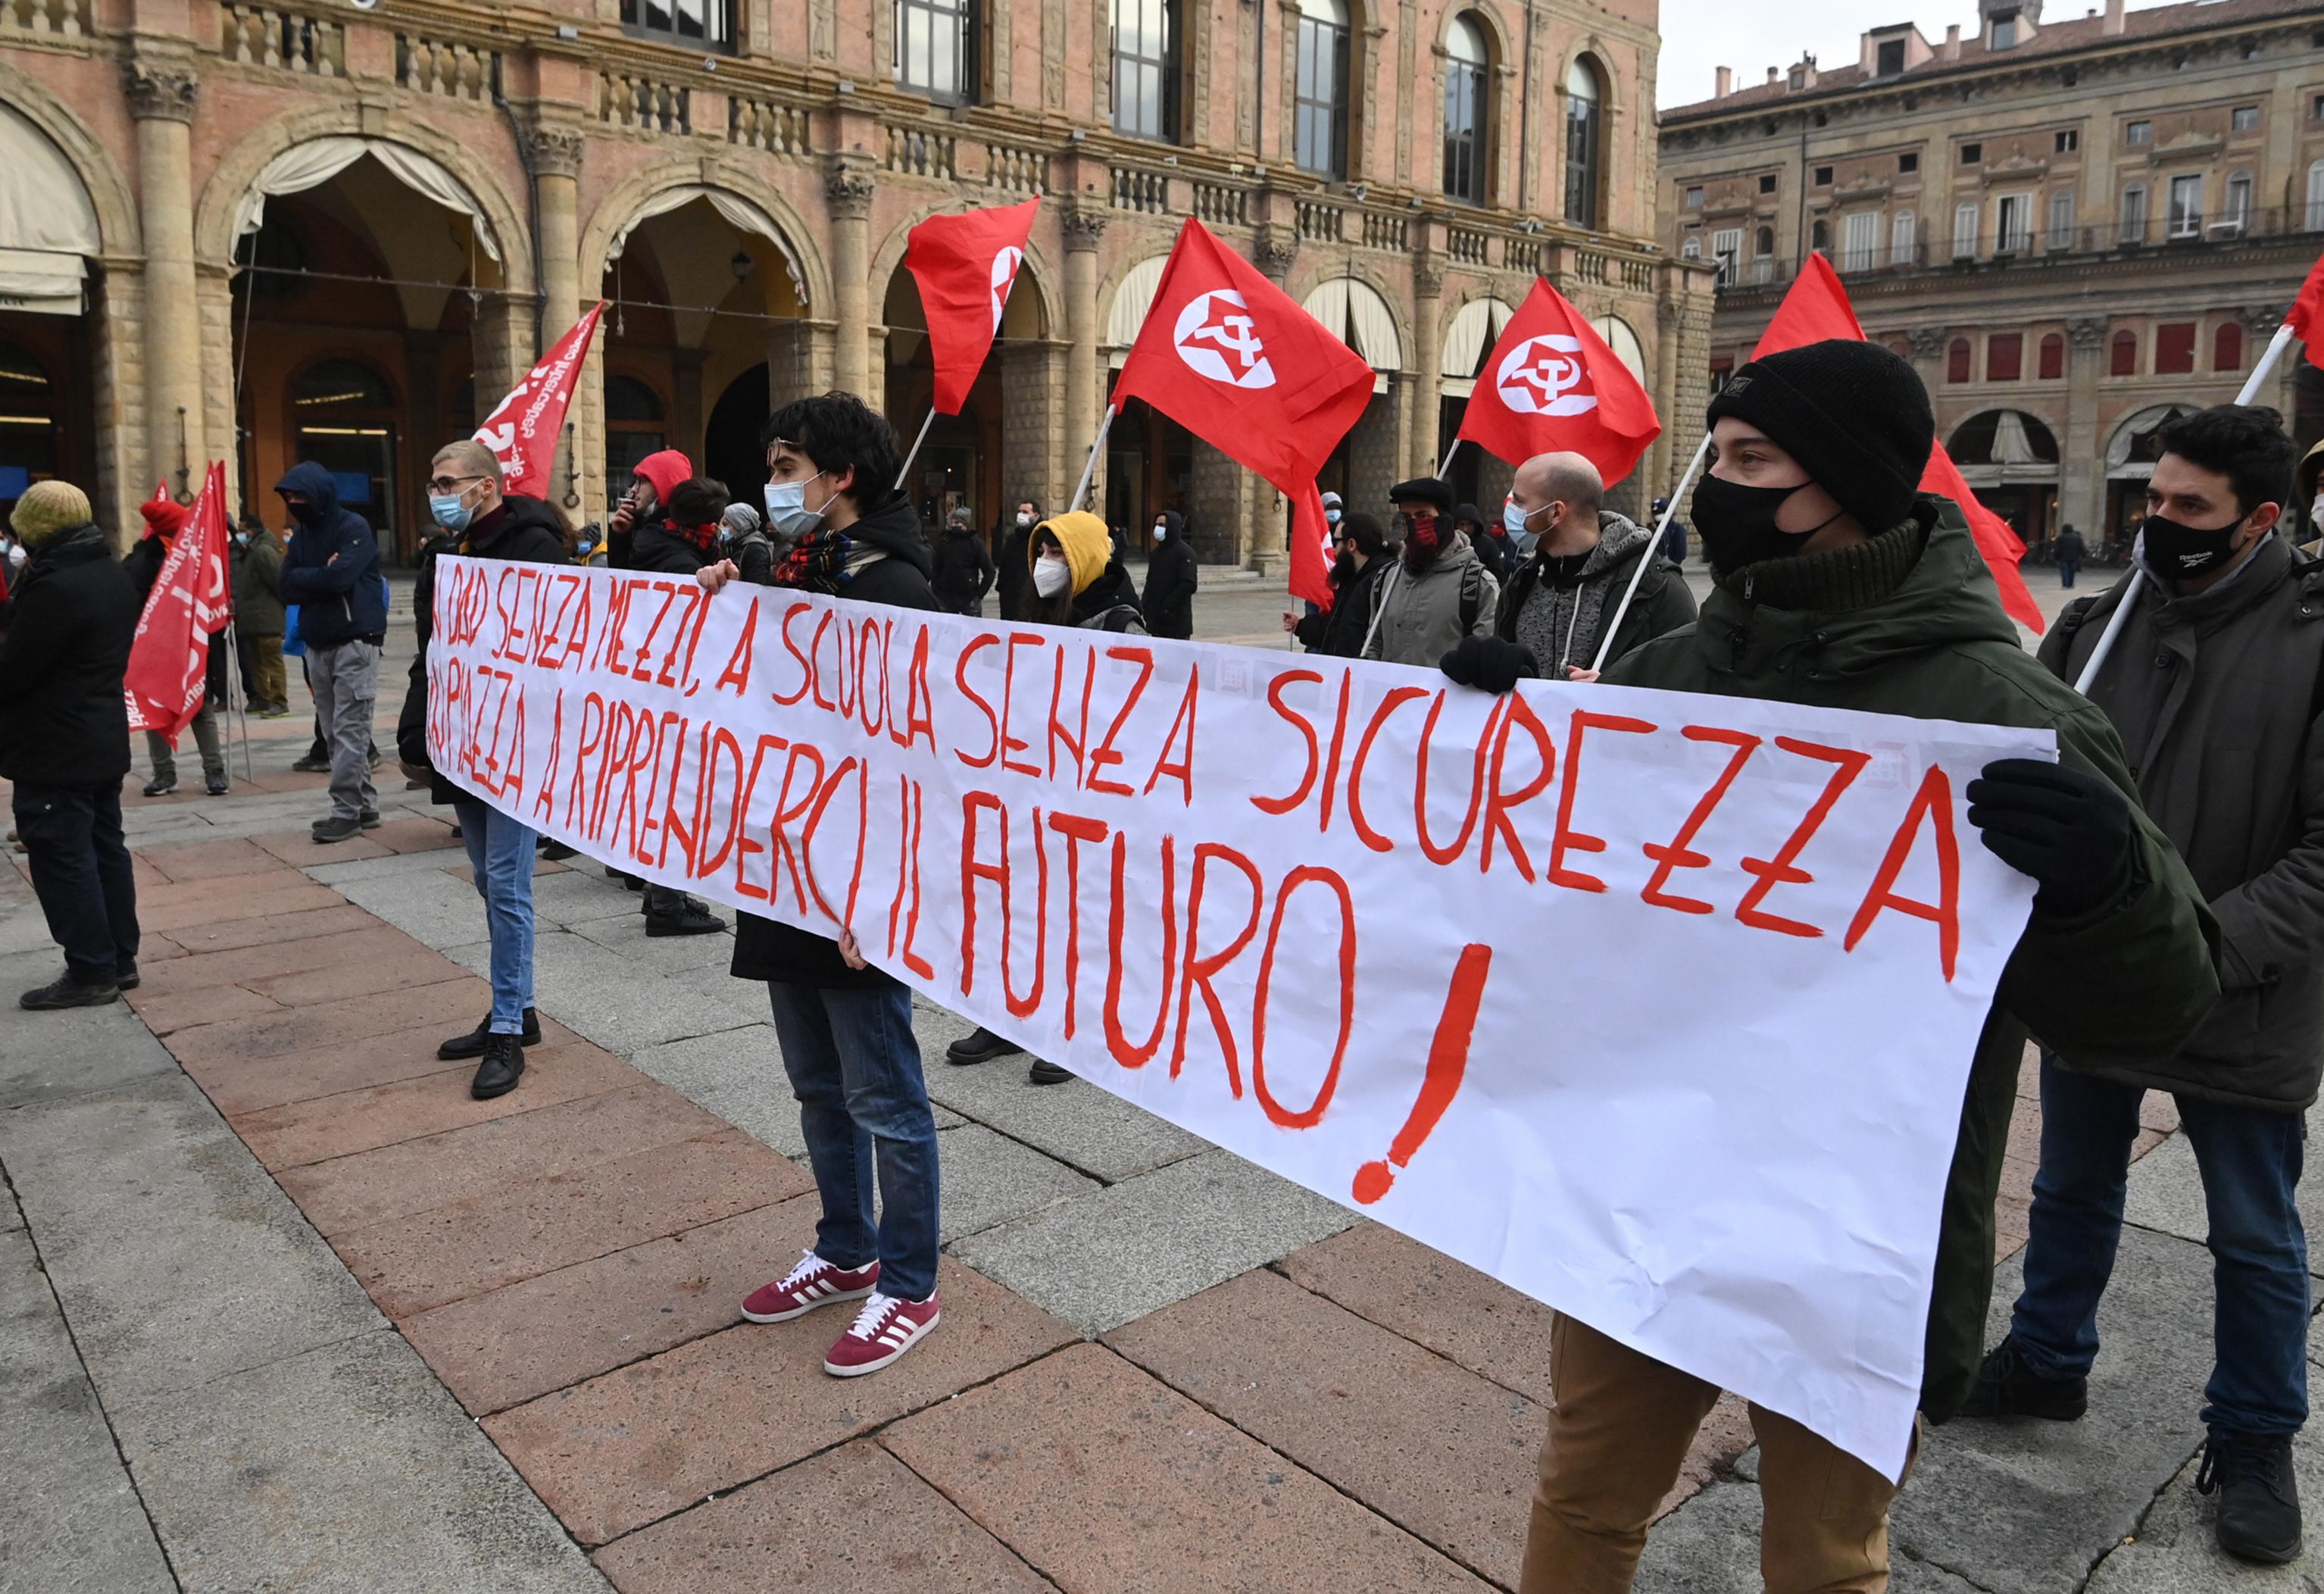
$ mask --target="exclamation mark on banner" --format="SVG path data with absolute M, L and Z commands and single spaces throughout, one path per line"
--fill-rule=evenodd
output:
M 1360 1168 L 1353 1181 L 1353 1198 L 1360 1204 L 1374 1204 L 1389 1192 L 1398 1169 L 1407 1166 L 1452 1103 L 1462 1081 L 1492 954 L 1489 945 L 1473 944 L 1464 946 L 1456 966 L 1428 1056 L 1420 1094 L 1406 1122 L 1393 1140 L 1387 1159 L 1370 1162 Z

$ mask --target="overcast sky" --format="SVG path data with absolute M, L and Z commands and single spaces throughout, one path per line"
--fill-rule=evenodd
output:
M 1833 67 L 1855 63 L 1860 34 L 1868 28 L 1912 20 L 1932 42 L 1941 40 L 1946 26 L 1956 23 L 1970 34 L 1977 27 L 1977 0 L 1784 0 L 1778 5 L 1738 4 L 1735 0 L 1661 0 L 1662 44 L 1657 79 L 1659 105 L 1665 107 L 1694 103 L 1712 96 L 1716 66 L 1733 67 L 1738 85 L 1763 82 L 1767 66 L 1786 67 L 1811 51 L 1822 66 Z M 2052 0 L 2043 10 L 2050 20 L 2073 19 L 2104 0 Z M 2129 0 L 2130 9 L 2142 9 L 2157 0 Z

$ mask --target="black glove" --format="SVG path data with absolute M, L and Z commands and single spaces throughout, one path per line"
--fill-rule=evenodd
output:
M 1498 695 L 1509 692 L 1519 679 L 1538 677 L 1539 670 L 1533 654 L 1521 645 L 1490 637 L 1467 636 L 1439 662 L 1442 672 L 1453 682 Z
M 2034 906 L 2043 915 L 2071 918 L 2098 908 L 2118 888 L 2128 866 L 2131 840 L 2130 803 L 2116 787 L 2099 777 L 2058 764 L 2027 759 L 2006 759 L 1986 765 L 1981 777 L 1967 786 L 1968 816 L 1989 851 L 2039 884 Z

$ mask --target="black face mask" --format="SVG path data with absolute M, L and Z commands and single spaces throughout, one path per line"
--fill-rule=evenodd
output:
M 2234 557 L 2233 538 L 2241 523 L 2240 519 L 2218 529 L 2190 527 L 2150 511 L 2143 524 L 2144 558 L 2158 575 L 2172 579 L 2196 578 L 2214 572 Z
M 1778 528 L 1775 518 L 1783 504 L 1804 484 L 1784 487 L 1752 487 L 1706 475 L 1694 490 L 1691 504 L 1695 528 L 1714 573 L 1721 576 L 1746 566 L 1796 554 L 1805 539 L 1822 526 L 1794 533 Z

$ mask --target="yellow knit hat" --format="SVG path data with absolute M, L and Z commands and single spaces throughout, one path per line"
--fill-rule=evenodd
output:
M 28 548 L 38 547 L 58 532 L 90 522 L 94 514 L 88 496 L 80 488 L 59 478 L 34 483 L 17 501 L 11 517 L 11 528 Z
M 1090 511 L 1071 511 L 1056 515 L 1041 522 L 1028 548 L 1028 565 L 1038 561 L 1039 531 L 1053 534 L 1063 551 L 1072 576 L 1074 594 L 1079 594 L 1102 577 L 1112 557 L 1111 538 L 1102 519 Z

